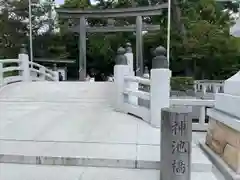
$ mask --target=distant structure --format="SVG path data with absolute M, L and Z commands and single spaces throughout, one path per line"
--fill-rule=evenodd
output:
M 60 18 L 75 19 L 79 19 L 79 25 L 72 28 L 71 31 L 76 32 L 80 34 L 79 39 L 79 79 L 84 81 L 86 74 L 86 40 L 87 32 L 91 33 L 92 32 L 96 33 L 97 32 L 136 32 L 136 73 L 138 76 L 142 76 L 144 72 L 143 51 L 143 36 L 142 31 L 152 31 L 160 29 L 160 25 L 153 25 L 143 24 L 142 16 L 153 16 L 162 14 L 162 9 L 168 8 L 168 3 L 165 3 L 154 6 L 139 7 L 125 8 L 112 9 L 90 10 L 74 10 L 57 8 L 56 11 Z M 108 18 L 108 26 L 93 27 L 87 26 L 87 18 Z M 115 26 L 115 22 L 114 18 L 120 18 L 122 17 L 136 17 L 136 24 L 134 25 L 120 26 L 122 27 Z

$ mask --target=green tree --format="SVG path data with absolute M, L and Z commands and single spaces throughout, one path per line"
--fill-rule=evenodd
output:
M 19 50 L 22 44 L 28 44 L 29 29 L 29 25 L 28 0 L 14 1 L 10 0 L 1 1 L 0 24 L 0 58 L 16 58 L 19 52 Z M 45 17 L 47 12 L 49 8 L 44 4 L 32 5 L 32 19 L 33 39 L 45 30 L 44 29 L 48 23 L 47 19 L 42 17 Z
M 191 2 L 186 2 L 183 7 L 185 7 L 183 13 L 185 17 L 184 22 L 187 29 L 187 36 L 184 40 L 181 48 L 177 46 L 181 51 L 179 55 L 186 67 L 188 67 L 192 73 L 193 71 L 196 78 L 206 78 L 211 79 L 222 78 L 226 78 L 229 74 L 224 74 L 224 69 L 232 66 L 237 63 L 236 58 L 239 54 L 239 49 L 236 43 L 236 38 L 229 36 L 229 29 L 232 23 L 232 19 L 229 18 L 229 11 L 223 11 L 223 6 L 215 1 L 213 0 L 200 0 L 199 3 Z M 234 68 L 233 71 L 234 74 Z

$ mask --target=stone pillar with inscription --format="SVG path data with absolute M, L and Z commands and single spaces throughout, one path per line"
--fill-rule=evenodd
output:
M 186 107 L 172 107 L 170 108 L 166 108 L 162 109 L 162 114 L 161 137 L 161 161 L 160 159 L 161 165 L 160 180 L 191 180 L 191 153 L 192 131 L 192 119 L 190 115 L 191 109 Z

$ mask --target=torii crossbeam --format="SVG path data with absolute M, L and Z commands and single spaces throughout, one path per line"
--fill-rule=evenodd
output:
M 90 10 L 90 9 L 85 10 L 67 9 L 58 8 L 56 11 L 60 18 L 69 19 L 79 19 L 80 23 L 78 24 L 80 25 L 73 28 L 72 31 L 79 32 L 80 36 L 79 41 L 79 62 L 80 60 L 79 67 L 79 79 L 84 80 L 86 76 L 86 33 L 89 32 L 136 32 L 136 65 L 137 75 L 142 75 L 144 70 L 143 53 L 143 44 L 142 31 L 146 31 L 159 30 L 161 25 L 147 25 L 143 24 L 142 20 L 142 16 L 153 16 L 162 14 L 162 9 L 168 8 L 168 3 L 164 3 L 159 5 L 154 6 L 138 7 L 127 8 L 107 9 Z M 88 27 L 86 21 L 87 18 L 115 18 L 118 17 L 136 17 L 136 25 L 123 26 L 119 27 L 114 26 L 96 27 Z

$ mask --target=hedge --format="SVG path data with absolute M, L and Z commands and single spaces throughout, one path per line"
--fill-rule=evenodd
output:
M 192 90 L 194 89 L 194 79 L 191 77 L 172 77 L 171 80 L 171 90 L 181 91 Z

